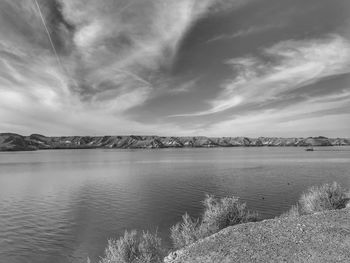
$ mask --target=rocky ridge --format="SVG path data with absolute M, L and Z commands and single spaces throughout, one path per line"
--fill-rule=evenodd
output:
M 350 138 L 328 138 L 320 136 L 319 137 L 297 138 L 260 137 L 259 138 L 237 137 L 206 137 L 202 136 L 186 137 L 173 137 L 151 136 L 136 136 L 132 135 L 128 136 L 71 136 L 49 137 L 38 134 L 33 134 L 29 136 L 24 136 L 12 133 L 0 133 L 0 151 L 18 151 L 48 149 L 74 149 L 97 148 L 143 149 L 171 148 L 216 147 L 250 147 L 273 146 L 299 146 L 303 147 L 312 146 L 343 146 L 350 145 Z

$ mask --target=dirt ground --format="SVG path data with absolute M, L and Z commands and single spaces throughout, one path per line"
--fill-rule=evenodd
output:
M 177 263 L 184 262 L 210 263 L 217 262 L 308 262 L 350 262 L 350 208 L 341 210 L 331 211 L 295 218 L 279 218 L 267 220 L 256 223 L 249 223 L 226 228 L 218 233 L 195 243 L 185 249 L 175 252 L 165 259 L 165 262 Z

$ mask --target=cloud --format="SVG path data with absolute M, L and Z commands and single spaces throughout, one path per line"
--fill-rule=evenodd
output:
M 268 48 L 262 49 L 259 57 L 255 56 L 250 56 L 240 57 L 228 60 L 225 63 L 232 67 L 235 77 L 227 81 L 223 84 L 221 93 L 214 100 L 210 101 L 211 108 L 207 110 L 181 116 L 199 116 L 218 113 L 246 104 L 267 102 L 267 100 L 278 99 L 282 94 L 316 82 L 326 77 L 350 72 L 350 44 L 348 40 L 340 36 L 333 35 L 320 39 L 294 40 L 282 41 Z
M 169 90 L 169 93 L 176 94 L 182 93 L 186 93 L 190 91 L 197 85 L 199 78 L 195 78 L 195 79 L 190 80 L 186 82 L 184 82 L 180 85 L 176 87 Z
M 260 25 L 254 25 L 249 27 L 245 29 L 240 30 L 232 34 L 222 34 L 212 38 L 206 41 L 206 43 L 209 43 L 217 41 L 226 40 L 231 40 L 235 38 L 244 37 L 256 34 L 265 32 L 270 30 L 283 28 L 285 26 L 283 23 L 279 23 L 279 24 L 258 26 Z
M 177 1 L 165 0 L 121 0 L 91 1 L 79 0 L 75 1 L 63 0 L 42 1 L 38 0 L 39 5 L 43 15 L 44 23 L 41 19 L 39 10 L 33 2 L 24 1 L 17 3 L 10 1 L 1 2 L 3 13 L 2 23 L 5 37 L 1 41 L 9 46 L 18 41 L 25 44 L 19 46 L 23 53 L 43 56 L 43 51 L 46 57 L 53 56 L 52 51 L 56 49 L 63 66 L 57 65 L 56 71 L 61 71 L 68 88 L 83 101 L 99 101 L 107 97 L 103 95 L 106 91 L 112 96 L 120 96 L 124 93 L 136 92 L 138 88 L 145 97 L 156 91 L 152 84 L 152 80 L 156 80 L 171 66 L 179 45 L 188 30 L 196 20 L 210 12 L 217 12 L 225 5 L 232 5 L 241 1 L 207 0 L 181 0 Z M 48 41 L 52 38 L 53 46 Z M 111 88 L 116 91 L 110 93 Z M 48 29 L 46 33 L 45 23 Z
M 71 131 L 94 130 L 88 122 L 94 123 L 98 130 L 103 128 L 111 132 L 115 126 L 119 130 L 128 129 L 135 132 L 138 128 L 145 131 L 155 131 L 154 126 L 142 125 L 127 119 L 124 112 L 143 103 L 151 96 L 164 93 L 163 89 L 167 88 L 169 93 L 181 93 L 188 92 L 195 82 L 184 83 L 176 88 L 169 85 L 155 86 L 162 81 L 173 61 L 179 45 L 189 29 L 199 18 L 211 12 L 218 12 L 224 2 L 213 0 L 181 0 L 177 1 L 167 0 L 108 0 L 104 1 L 82 0 L 71 1 L 67 0 L 38 1 L 47 30 L 47 32 L 34 1 L 13 1 L 5 0 L 0 2 L 0 66 L 0 109 L 2 122 L 1 127 L 13 127 L 20 132 L 27 124 L 27 129 L 42 132 L 60 131 L 66 134 Z M 57 62 L 50 38 L 62 64 Z M 169 130 L 174 129 L 174 125 L 170 125 Z M 107 127 L 112 123 L 112 128 Z
M 85 98 L 91 99 L 96 94 L 108 89 L 113 82 L 116 89 L 121 86 L 126 86 L 130 89 L 142 88 L 146 82 L 150 88 L 148 92 L 154 91 L 151 81 L 171 66 L 179 45 L 187 31 L 196 20 L 208 12 L 210 7 L 217 6 L 227 1 L 207 0 L 186 0 L 172 1 L 168 0 L 122 1 L 114 1 L 110 0 L 101 2 L 91 1 L 79 1 L 61 0 L 62 6 L 62 13 L 66 20 L 74 25 L 75 31 L 73 38 L 76 48 L 74 55 L 76 63 L 74 72 L 75 78 L 80 86 L 76 90 Z M 103 84 L 108 80 L 107 87 Z
M 34 1 L 19 0 L 15 1 L 1 0 L 0 8 L 0 129 L 26 133 L 33 132 L 64 134 L 81 133 L 85 134 L 98 132 L 115 134 L 122 133 L 164 133 L 189 134 L 211 124 L 220 125 L 221 121 L 236 118 L 240 114 L 248 119 L 252 113 L 257 110 L 269 114 L 278 109 L 283 111 L 295 103 L 303 110 L 289 116 L 285 115 L 288 120 L 301 116 L 306 109 L 297 96 L 303 97 L 303 102 L 318 106 L 315 110 L 314 116 L 324 108 L 329 113 L 345 108 L 343 104 L 337 108 L 335 100 L 347 101 L 347 93 L 339 88 L 317 90 L 312 84 L 331 76 L 349 72 L 349 40 L 337 35 L 307 39 L 280 41 L 286 36 L 277 36 L 269 42 L 270 47 L 261 48 L 266 42 L 247 44 L 246 50 L 244 39 L 236 47 L 235 38 L 255 34 L 273 29 L 275 25 L 254 24 L 254 19 L 249 21 L 249 27 L 238 28 L 234 34 L 220 37 L 233 39 L 224 43 L 196 46 L 205 36 L 204 31 L 218 32 L 217 28 L 227 21 L 221 17 L 248 3 L 253 5 L 256 0 L 106 0 L 102 1 L 86 0 L 38 0 L 47 27 L 46 31 Z M 182 55 L 186 56 L 189 66 L 181 71 L 176 68 Z M 57 61 L 48 37 L 49 33 L 62 66 Z M 225 64 L 218 66 L 215 62 L 226 56 Z M 175 118 L 166 118 L 173 113 L 185 113 Z M 248 8 L 243 12 L 252 13 L 254 8 Z M 246 55 L 247 50 L 252 54 Z
M 337 101 L 316 101 L 304 103 L 297 103 L 281 109 L 273 109 L 255 110 L 235 116 L 220 122 L 214 123 L 208 127 L 202 127 L 197 129 L 196 133 L 203 134 L 210 136 L 214 136 L 219 132 L 224 136 L 270 136 L 293 137 L 302 137 L 322 135 L 331 137 L 333 136 L 348 137 L 349 124 L 348 120 L 350 117 L 350 92 L 337 97 Z

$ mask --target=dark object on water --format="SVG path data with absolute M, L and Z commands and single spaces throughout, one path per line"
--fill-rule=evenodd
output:
M 304 150 L 308 151 L 314 151 L 314 148 L 313 147 L 309 147 Z

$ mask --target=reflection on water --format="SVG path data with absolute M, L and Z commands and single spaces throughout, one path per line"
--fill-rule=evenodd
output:
M 235 194 L 248 203 L 249 208 L 256 210 L 265 218 L 273 217 L 280 214 L 294 204 L 303 190 L 310 186 L 326 182 L 337 181 L 350 188 L 350 147 L 342 148 L 321 148 L 322 151 L 306 152 L 300 148 L 242 148 L 147 150 L 66 150 L 27 152 L 0 153 L 0 256 L 1 262 L 21 263 L 26 262 L 38 263 L 43 262 L 86 262 L 87 255 L 93 260 L 102 254 L 108 238 L 119 236 L 126 229 L 144 229 L 157 230 L 169 246 L 168 233 L 169 227 L 180 219 L 181 215 L 186 211 L 197 217 L 201 211 L 201 201 L 207 192 L 220 196 Z

